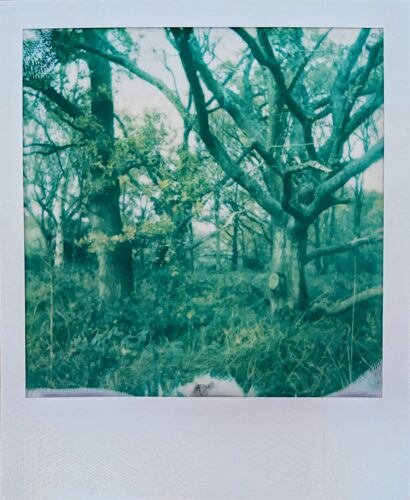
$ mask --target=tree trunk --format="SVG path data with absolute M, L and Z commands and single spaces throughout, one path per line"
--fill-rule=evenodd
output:
M 108 171 L 107 167 L 111 156 L 114 140 L 114 112 L 110 63 L 105 59 L 89 54 L 88 59 L 91 87 L 91 111 L 94 118 L 102 127 L 96 134 L 96 147 L 97 157 L 94 164 L 90 168 L 90 182 L 91 186 L 89 200 L 90 220 L 95 238 L 97 242 L 96 249 L 98 264 L 98 286 L 100 298 L 106 302 L 111 302 L 128 295 L 133 291 L 133 276 L 131 247 L 129 242 L 121 241 L 122 227 L 120 212 L 120 189 L 118 179 Z M 94 30 L 84 30 L 87 43 L 98 48 L 100 44 L 97 34 Z
M 133 291 L 133 277 L 131 247 L 128 242 L 117 242 L 115 241 L 122 232 L 122 228 L 118 205 L 119 195 L 119 187 L 117 183 L 110 188 L 105 188 L 103 193 L 93 194 L 90 204 L 90 209 L 91 213 L 90 220 L 94 235 L 97 242 L 96 249 L 98 264 L 98 288 L 100 298 L 105 302 L 112 302 L 128 295 Z M 110 238 L 109 243 L 105 238 Z
M 239 221 L 239 216 L 240 215 L 236 214 L 234 215 L 233 224 L 232 249 L 232 270 L 235 271 L 238 269 L 238 259 L 239 255 L 238 246 Z
M 191 272 L 194 272 L 195 268 L 195 252 L 193 247 L 194 241 L 194 235 L 193 222 L 191 217 L 188 227 L 189 243 L 190 247 L 189 256 L 189 267 Z
M 214 219 L 215 227 L 217 232 L 215 238 L 215 243 L 216 247 L 215 251 L 217 272 L 220 273 L 221 271 L 221 245 L 220 222 L 220 193 L 219 189 L 215 189 L 214 194 Z
M 307 226 L 299 223 L 289 217 L 285 228 L 275 227 L 273 234 L 272 273 L 269 280 L 269 286 L 271 297 L 271 310 L 273 314 L 279 311 L 286 310 L 291 311 L 297 309 L 302 309 L 306 307 L 308 300 L 308 296 L 305 275 L 305 271 L 307 240 Z
M 326 246 L 330 246 L 334 242 L 336 229 L 336 222 L 335 213 L 336 207 L 332 206 L 324 214 L 324 238 Z M 331 260 L 324 258 L 322 261 L 322 274 L 328 274 L 335 271 L 334 266 Z
M 54 214 L 56 221 L 56 240 L 54 254 L 54 267 L 60 267 L 64 262 L 64 229 L 63 225 L 64 217 L 64 209 L 67 181 L 64 175 L 62 175 L 58 186 L 56 199 L 56 203 L 54 209 Z
M 314 224 L 315 249 L 316 248 L 317 249 L 321 248 L 321 237 L 320 220 L 320 216 L 315 219 Z M 314 260 L 315 264 L 316 270 L 318 274 L 321 274 L 323 270 L 323 261 L 322 257 L 320 257 Z
M 192 207 L 189 202 L 178 214 L 169 214 L 171 215 L 174 227 L 170 240 L 170 249 L 169 256 L 170 260 L 169 262 L 181 268 L 190 267 L 190 255 L 187 254 L 187 241 L 190 237 L 190 225 L 192 221 Z
M 56 200 L 54 209 L 54 213 L 56 222 L 56 231 L 55 244 L 54 263 L 55 267 L 61 266 L 64 262 L 64 207 L 66 198 L 67 186 L 67 180 L 63 172 L 60 179 L 57 191 Z
M 363 207 L 364 202 L 363 181 L 363 173 L 361 175 L 355 178 L 354 195 L 355 195 L 354 218 L 354 234 L 357 238 L 361 236 L 361 223 Z
M 187 262 L 186 245 L 186 241 L 188 234 L 188 223 L 175 229 L 172 235 L 171 240 L 171 262 L 177 265 L 182 268 L 186 267 Z
M 242 227 L 241 230 L 241 250 L 242 258 L 241 260 L 242 264 L 242 268 L 246 268 L 247 264 L 247 260 L 246 245 L 246 238 L 245 231 Z

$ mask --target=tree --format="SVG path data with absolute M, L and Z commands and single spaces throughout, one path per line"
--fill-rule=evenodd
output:
M 305 308 L 309 301 L 305 272 L 309 229 L 323 213 L 351 200 L 341 197 L 342 188 L 353 178 L 382 158 L 384 146 L 379 131 L 365 147 L 359 145 L 351 158 L 346 152 L 351 138 L 361 126 L 366 126 L 383 104 L 383 41 L 381 32 L 362 29 L 353 43 L 345 45 L 330 40 L 329 32 L 301 29 L 257 29 L 252 32 L 238 27 L 233 30 L 242 42 L 238 64 L 216 65 L 217 42 L 213 43 L 210 31 L 187 29 L 165 30 L 172 50 L 177 52 L 189 87 L 189 100 L 185 105 L 177 88 L 173 90 L 160 79 L 141 69 L 128 46 L 125 50 L 103 31 L 84 31 L 85 35 L 70 39 L 68 46 L 88 62 L 92 77 L 91 107 L 93 120 L 98 131 L 97 152 L 102 168 L 92 170 L 93 185 L 105 178 L 114 185 L 103 187 L 103 192 L 93 196 L 95 206 L 90 210 L 98 215 L 93 218 L 93 231 L 115 236 L 121 232 L 121 221 L 117 215 L 106 228 L 107 215 L 102 208 L 110 206 L 110 213 L 115 215 L 118 197 L 118 185 L 106 172 L 113 144 L 113 121 L 110 64 L 115 64 L 159 89 L 176 108 L 186 127 L 200 138 L 213 160 L 253 201 L 271 217 L 272 231 L 272 256 L 270 285 L 272 294 L 272 310 Z M 79 118 L 78 109 L 50 86 L 34 85 L 71 117 Z M 129 251 L 124 245 L 122 258 L 114 258 L 112 275 L 131 275 L 122 272 L 120 262 L 125 262 L 123 269 L 130 269 Z M 112 252 L 102 252 L 99 258 L 101 270 L 107 266 L 107 257 L 119 252 L 119 246 Z M 180 234 L 172 244 L 184 255 L 185 237 Z M 221 120 L 229 122 L 228 129 L 220 126 Z M 189 220 L 189 208 L 182 220 Z
M 122 225 L 119 206 L 120 189 L 119 188 L 118 173 L 109 168 L 111 157 L 115 146 L 114 127 L 114 109 L 112 91 L 112 80 L 110 63 L 106 60 L 87 53 L 85 61 L 88 67 L 90 86 L 87 92 L 89 103 L 89 109 L 85 110 L 69 100 L 55 88 L 56 83 L 51 79 L 25 79 L 24 83 L 27 88 L 31 88 L 43 94 L 54 106 L 53 111 L 66 121 L 68 120 L 72 127 L 80 132 L 89 142 L 90 157 L 91 161 L 88 170 L 88 192 L 86 208 L 92 229 L 92 244 L 98 260 L 98 286 L 100 298 L 107 303 L 130 294 L 133 289 L 133 274 L 131 248 L 129 242 L 122 239 Z M 100 37 L 104 35 L 91 29 L 83 31 L 84 39 L 90 46 L 98 48 L 100 44 Z
M 139 395 L 170 394 L 175 385 L 191 380 L 200 372 L 234 377 L 247 393 L 252 383 L 260 395 L 322 395 L 365 370 L 381 356 L 381 301 L 383 198 L 379 185 L 371 192 L 368 185 L 377 179 L 366 168 L 382 158 L 382 36 L 378 30 L 347 30 L 343 35 L 330 29 L 267 29 L 65 30 L 37 31 L 26 38 L 24 73 L 24 177 L 26 222 L 27 384 L 32 387 L 107 386 Z M 73 258 L 70 245 L 85 258 Z M 36 35 L 42 42 L 38 54 L 35 47 Z
M 328 105 L 326 114 L 312 112 L 312 102 L 315 96 L 309 96 L 308 90 L 303 82 L 303 73 L 308 61 L 307 52 L 288 83 L 274 50 L 278 46 L 274 38 L 277 30 L 258 29 L 256 40 L 244 29 L 235 29 L 236 33 L 244 40 L 258 64 L 268 70 L 273 79 L 278 97 L 270 102 L 269 116 L 282 113 L 285 107 L 292 116 L 294 132 L 296 138 L 302 137 L 304 142 L 297 144 L 296 151 L 290 143 L 286 161 L 293 161 L 290 166 L 280 161 L 260 140 L 261 132 L 260 121 L 255 114 L 245 114 L 246 103 L 252 102 L 252 95 L 241 95 L 225 87 L 215 77 L 206 64 L 199 44 L 192 30 L 173 30 L 175 42 L 194 98 L 197 114 L 198 133 L 212 155 L 221 167 L 235 179 L 252 197 L 262 207 L 276 220 L 275 239 L 272 263 L 272 270 L 278 279 L 273 280 L 278 303 L 273 306 L 306 307 L 308 298 L 304 269 L 306 259 L 307 235 L 309 227 L 323 211 L 340 202 L 334 195 L 345 183 L 381 158 L 383 153 L 383 140 L 381 139 L 359 158 L 346 163 L 342 162 L 344 145 L 352 133 L 382 105 L 382 75 L 376 80 L 376 88 L 365 98 L 369 90 L 366 86 L 381 63 L 382 39 L 366 47 L 367 57 L 361 57 L 370 31 L 363 29 L 338 66 L 335 76 L 328 88 L 325 101 Z M 222 107 L 232 118 L 251 144 L 250 149 L 258 153 L 265 171 L 265 188 L 259 183 L 236 161 L 230 156 L 226 148 L 210 125 L 209 114 L 201 81 Z M 314 139 L 314 123 L 326 117 L 329 112 L 332 116 L 332 127 L 328 139 L 321 145 Z M 299 81 L 301 89 L 310 100 L 305 104 L 294 95 Z M 310 171 L 314 172 L 314 183 L 300 181 L 301 176 Z M 281 134 L 276 134 L 276 141 Z

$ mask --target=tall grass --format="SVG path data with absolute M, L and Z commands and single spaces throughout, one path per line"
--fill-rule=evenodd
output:
M 137 280 L 134 295 L 121 303 L 106 307 L 99 303 L 93 280 L 94 270 L 84 265 L 67 264 L 61 272 L 50 272 L 46 265 L 28 262 L 26 278 L 26 336 L 27 388 L 48 387 L 54 388 L 97 387 L 113 389 L 136 395 L 158 395 L 159 386 L 167 396 L 176 386 L 190 381 L 197 375 L 209 373 L 217 377 L 233 376 L 246 392 L 253 386 L 258 396 L 321 396 L 340 388 L 381 358 L 381 303 L 368 303 L 356 306 L 354 319 L 355 331 L 352 335 L 352 310 L 338 317 L 309 319 L 301 314 L 286 315 L 280 319 L 272 319 L 263 286 L 264 276 L 249 272 L 210 273 L 205 270 L 183 275 L 161 270 Z M 310 277 L 312 289 L 320 289 L 320 278 Z M 338 291 L 352 287 L 339 276 Z

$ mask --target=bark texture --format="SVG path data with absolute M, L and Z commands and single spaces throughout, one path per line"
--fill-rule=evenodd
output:
M 98 263 L 98 286 L 100 298 L 107 303 L 130 294 L 133 290 L 133 276 L 131 247 L 128 242 L 121 241 L 122 227 L 119 202 L 120 196 L 119 180 L 109 173 L 108 167 L 114 144 L 114 108 L 112 90 L 111 69 L 109 61 L 89 53 L 87 60 L 90 72 L 91 94 L 91 113 L 98 127 L 95 139 L 96 145 L 96 161 L 90 168 L 90 192 L 88 208 L 90 213 L 90 219 L 94 235 L 97 242 L 96 247 Z M 97 48 L 101 45 L 98 36 L 94 30 L 86 30 L 85 35 L 88 44 Z

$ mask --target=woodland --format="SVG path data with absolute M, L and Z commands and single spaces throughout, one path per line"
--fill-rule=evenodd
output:
M 107 388 L 138 396 L 170 396 L 174 388 L 204 374 L 235 379 L 246 394 L 252 387 L 258 397 L 320 397 L 342 388 L 382 359 L 383 191 L 383 31 L 372 29 L 254 28 L 180 28 L 25 30 L 23 42 L 23 143 L 26 303 L 26 388 Z

